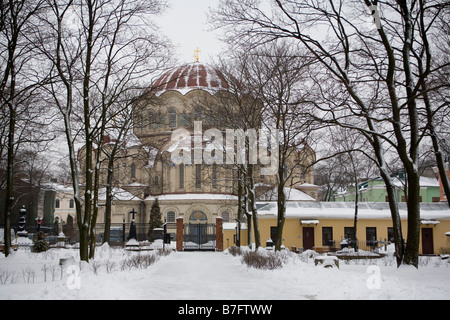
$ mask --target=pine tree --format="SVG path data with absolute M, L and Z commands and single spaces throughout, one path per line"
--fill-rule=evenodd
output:
M 150 242 L 154 242 L 153 229 L 158 228 L 162 226 L 162 222 L 161 213 L 157 197 L 152 205 L 150 213 L 150 217 L 148 234 L 148 238 Z

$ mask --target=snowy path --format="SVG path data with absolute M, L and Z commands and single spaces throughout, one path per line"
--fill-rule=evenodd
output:
M 206 252 L 178 252 L 163 259 L 145 273 L 145 277 L 139 281 L 126 286 L 126 291 L 135 298 L 150 299 L 248 299 L 269 299 L 268 292 L 280 291 L 280 284 L 275 284 L 272 277 L 262 277 L 258 272 L 253 273 L 238 260 L 222 253 Z M 277 299 L 292 299 L 292 292 L 285 296 Z

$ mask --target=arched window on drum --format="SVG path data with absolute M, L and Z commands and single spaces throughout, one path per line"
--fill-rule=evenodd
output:
M 171 108 L 170 108 L 168 112 L 168 118 L 169 128 L 175 128 L 177 125 L 177 117 L 175 109 Z

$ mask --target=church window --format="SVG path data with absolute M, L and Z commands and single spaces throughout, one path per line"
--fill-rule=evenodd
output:
M 155 118 L 153 112 L 149 112 L 148 114 L 149 128 L 151 129 L 155 128 L 154 127 Z
M 167 214 L 167 222 L 175 222 L 175 212 L 173 211 L 169 211 Z
M 212 166 L 212 186 L 213 188 L 217 188 L 217 166 L 218 165 L 214 164 Z
M 74 201 L 75 200 L 71 199 L 69 201 L 69 208 L 74 208 Z
M 56 199 L 55 204 L 55 208 L 60 208 L 60 199 Z
M 164 127 L 165 125 L 165 116 L 161 115 L 159 115 L 158 126 L 160 128 Z
M 201 188 L 201 169 L 202 165 L 198 164 L 195 167 L 195 187 L 197 188 Z
M 136 166 L 133 162 L 133 164 L 131 164 L 131 178 L 134 179 L 136 178 Z
M 180 164 L 179 169 L 179 188 L 184 188 L 184 173 L 185 169 L 184 164 Z
M 207 221 L 207 217 L 206 214 L 201 211 L 195 211 L 190 215 L 189 220 L 191 222 L 203 221 Z
M 179 113 L 177 116 L 178 127 L 183 128 L 187 127 L 187 117 L 185 113 Z
M 201 109 L 197 108 L 194 111 L 194 121 L 201 121 L 202 119 L 202 113 Z
M 230 215 L 228 211 L 224 211 L 222 214 L 223 223 L 224 222 L 229 222 Z
M 176 114 L 175 110 L 170 110 L 169 113 L 169 126 L 170 128 L 174 128 L 176 127 L 176 123 L 177 117 L 176 119 Z

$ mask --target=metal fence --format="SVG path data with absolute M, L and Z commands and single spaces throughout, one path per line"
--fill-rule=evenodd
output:
M 216 225 L 211 223 L 184 223 L 183 238 L 184 250 L 214 250 L 216 243 Z

